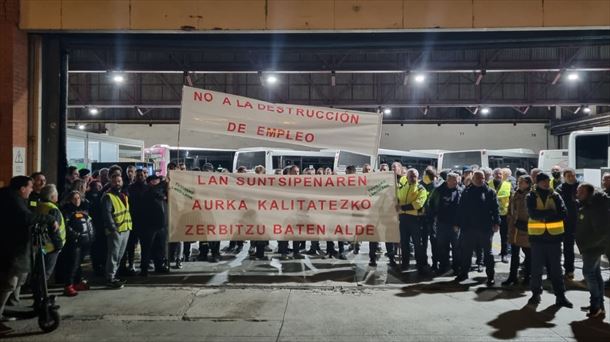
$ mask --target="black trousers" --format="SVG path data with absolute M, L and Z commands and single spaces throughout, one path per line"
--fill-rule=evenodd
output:
M 522 248 L 516 245 L 512 244 L 511 247 L 511 257 L 510 268 L 509 279 L 517 279 L 518 275 L 518 271 L 520 264 L 520 253 L 522 249 L 526 257 L 525 258 L 523 263 L 524 267 L 524 278 L 529 280 L 531 273 L 531 252 L 530 248 Z
M 157 270 L 163 265 L 167 258 L 167 233 L 165 229 L 160 230 L 144 231 L 140 233 L 140 239 L 142 250 L 140 267 L 143 272 L 147 272 L 150 261 L 152 259 Z
M 421 217 L 403 214 L 399 216 L 399 224 L 402 254 L 402 265 L 409 265 L 411 248 L 410 242 L 412 241 L 415 251 L 415 256 L 418 269 L 427 265 L 427 255 L 422 242 L 422 238 L 421 234 L 422 230 L 422 224 Z
M 369 242 L 369 249 L 370 247 L 369 253 L 369 257 L 371 261 L 376 259 L 376 252 L 379 247 L 379 242 Z M 388 257 L 391 260 L 395 259 L 394 258 L 394 243 L 385 243 L 386 248 Z
M 575 223 L 565 222 L 565 232 L 563 238 L 563 252 L 564 262 L 563 266 L 565 273 L 574 273 L 575 251 L 574 253 L 575 241 Z
M 535 294 L 542 294 L 542 278 L 543 268 L 546 266 L 553 288 L 554 293 L 558 297 L 564 296 L 565 288 L 561 266 L 561 243 L 557 242 L 546 243 L 542 242 L 531 241 L 531 282 L 530 280 L 531 291 Z
M 200 241 L 199 244 L 199 253 L 200 251 L 199 257 L 202 258 L 207 258 L 208 253 L 209 253 L 213 256 L 219 257 L 220 255 L 220 241 Z
M 489 231 L 481 231 L 475 230 L 473 231 L 461 229 L 460 233 L 459 242 L 461 250 L 460 255 L 461 253 L 462 258 L 460 274 L 467 276 L 471 265 L 473 252 L 478 244 L 482 249 L 484 262 L 488 279 L 493 279 L 495 275 L 495 267 L 494 258 L 492 254 L 492 244 L 493 232 L 490 227 Z
M 455 231 L 452 224 L 442 223 L 438 222 L 436 228 L 436 248 L 438 256 L 439 268 L 442 270 L 446 270 L 450 267 L 456 272 L 458 271 L 460 262 L 458 243 L 458 238 L 459 234 Z M 450 252 L 452 261 L 450 266 Z
M 138 243 L 140 239 L 140 232 L 142 229 L 138 227 L 138 229 L 133 229 L 130 233 L 128 240 L 127 245 L 125 252 L 121 261 L 121 268 L 125 268 L 129 267 L 130 268 L 134 266 L 135 254 L 135 250 Z
M 68 241 L 62 249 L 62 253 L 61 254 L 64 265 L 63 270 L 64 274 L 63 278 L 66 286 L 80 283 L 82 279 L 82 269 L 81 265 L 90 248 L 89 244 L 82 244 L 72 241 Z
M 243 248 L 244 242 L 245 241 L 235 241 L 231 240 L 229 244 L 229 248 L 235 248 L 236 246 L 241 247 Z
M 101 228 L 101 225 L 95 225 L 95 240 L 92 242 L 90 250 L 91 254 L 91 258 L 93 269 L 97 272 L 102 272 L 103 275 L 105 271 L 106 260 L 107 256 L 107 239 L 103 228 Z
M 268 243 L 268 241 L 251 241 L 255 246 L 255 257 L 258 258 L 262 258 L 264 257 L 265 247 Z
M 335 249 L 335 243 L 332 241 L 327 241 L 327 253 L 332 253 L 336 252 Z M 343 254 L 345 249 L 345 242 L 341 241 L 339 241 L 337 242 L 338 248 L 338 252 L 339 254 Z
M 288 241 L 278 241 L 278 252 L 281 254 L 287 254 L 289 253 L 288 249 L 289 243 Z M 301 241 L 292 241 L 293 250 L 293 254 L 298 254 L 300 249 Z
M 436 226 L 435 221 L 433 217 L 425 216 L 421 218 L 422 222 L 422 246 L 424 250 L 427 254 L 428 247 L 428 242 L 430 243 L 432 256 L 432 264 L 437 265 L 439 261 L 438 258 L 437 241 L 437 237 Z M 427 255 L 426 256 L 426 264 L 427 262 Z
M 508 236 L 508 225 L 507 216 L 500 216 L 501 221 L 500 226 L 501 249 L 500 256 L 504 256 L 508 255 L 509 251 Z

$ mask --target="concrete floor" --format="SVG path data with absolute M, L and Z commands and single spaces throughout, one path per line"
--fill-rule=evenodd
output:
M 484 273 L 471 272 L 472 280 L 460 284 L 452 283 L 452 277 L 420 278 L 412 271 L 402 274 L 388 269 L 383 256 L 375 270 L 368 266 L 367 243 L 359 255 L 348 254 L 348 260 L 324 259 L 317 257 L 301 260 L 261 262 L 248 260 L 246 250 L 236 256 L 226 256 L 222 262 L 214 266 L 201 262 L 189 262 L 183 270 L 176 270 L 168 275 L 156 275 L 145 279 L 136 277 L 128 279 L 128 284 L 123 290 L 108 290 L 99 285 L 73 298 L 58 297 L 63 320 L 59 329 L 51 334 L 41 334 L 33 318 L 6 323 L 14 332 L 2 337 L 17 341 L 313 341 L 482 341 L 505 340 L 530 341 L 610 341 L 610 325 L 607 320 L 588 320 L 578 307 L 588 305 L 588 293 L 580 282 L 571 283 L 567 295 L 576 308 L 556 310 L 552 293 L 545 293 L 541 304 L 536 311 L 525 306 L 529 295 L 525 288 L 502 289 L 499 285 L 489 289 L 484 286 Z M 496 267 L 498 284 L 507 277 L 508 265 L 497 262 Z M 577 260 L 577 280 L 582 279 L 580 272 L 581 262 Z

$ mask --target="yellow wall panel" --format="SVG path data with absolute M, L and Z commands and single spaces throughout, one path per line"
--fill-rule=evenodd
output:
M 160 29 L 177 30 L 184 26 L 191 26 L 195 28 L 198 26 L 199 14 L 197 10 L 198 4 L 198 0 L 131 0 L 131 29 L 139 30 L 152 29 Z
M 90 30 L 109 29 L 124 30 L 129 29 L 130 13 L 130 0 L 62 0 L 62 29 L 77 29 Z
M 404 11 L 404 27 L 407 28 L 472 28 L 472 0 L 405 0 Z
M 400 0 L 361 0 L 357 1 L 345 0 L 335 1 L 334 15 L 335 29 L 359 29 L 363 28 L 376 29 L 397 29 L 402 28 L 403 10 L 404 1 Z
M 198 29 L 252 29 L 261 30 L 265 29 L 266 24 L 265 11 L 265 0 L 205 0 L 200 2 L 200 12 L 204 18 L 199 23 Z
M 544 5 L 544 27 L 577 26 L 610 26 L 610 0 L 545 0 Z
M 474 27 L 481 28 L 510 27 L 542 27 L 543 23 L 543 0 L 474 0 L 473 5 L 474 23 Z
M 19 24 L 21 28 L 40 29 L 61 29 L 61 0 L 20 0 L 20 22 Z
M 334 25 L 333 19 L 334 17 L 334 0 L 268 0 L 268 5 L 267 28 L 272 30 L 295 29 L 333 29 Z

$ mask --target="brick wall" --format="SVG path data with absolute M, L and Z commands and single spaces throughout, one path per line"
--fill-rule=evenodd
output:
M 27 147 L 28 103 L 28 45 L 27 34 L 19 30 L 18 26 L 19 18 L 19 0 L 7 0 L 0 8 L 0 55 L 0 109 L 0 181 L 1 185 L 6 185 L 12 176 L 13 147 Z

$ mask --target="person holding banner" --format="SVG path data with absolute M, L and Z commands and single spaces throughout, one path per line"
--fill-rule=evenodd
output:
M 198 261 L 207 261 L 211 263 L 217 263 L 222 259 L 220 253 L 220 241 L 199 241 L 199 252 Z M 213 166 L 209 163 L 203 164 L 202 172 L 213 172 Z M 185 244 L 185 249 L 188 248 L 190 249 L 190 243 Z M 211 256 L 208 258 L 208 252 L 211 252 Z
M 278 241 L 278 251 L 282 260 L 287 260 L 289 251 L 288 246 L 288 241 Z M 300 246 L 302 242 L 300 241 L 293 241 L 292 245 L 293 247 L 293 259 L 303 259 L 304 257 L 300 252 Z M 300 169 L 298 165 L 293 165 L 286 169 L 288 175 L 296 176 L 300 176 Z
M 258 260 L 268 260 L 268 259 L 265 255 L 265 248 L 269 241 L 250 241 L 251 245 L 254 245 L 255 251 L 255 253 L 250 255 L 251 258 L 254 258 Z M 266 174 L 266 171 L 265 167 L 261 165 L 258 165 L 254 168 L 255 174 L 264 175 Z
M 422 226 L 423 210 L 428 195 L 426 189 L 419 182 L 419 172 L 412 168 L 407 170 L 406 175 L 399 180 L 398 198 L 400 231 L 400 240 L 402 252 L 402 259 L 401 270 L 405 271 L 409 269 L 410 257 L 410 241 L 412 240 L 415 250 L 415 255 L 418 272 L 421 274 L 428 274 L 427 258 L 422 241 Z

